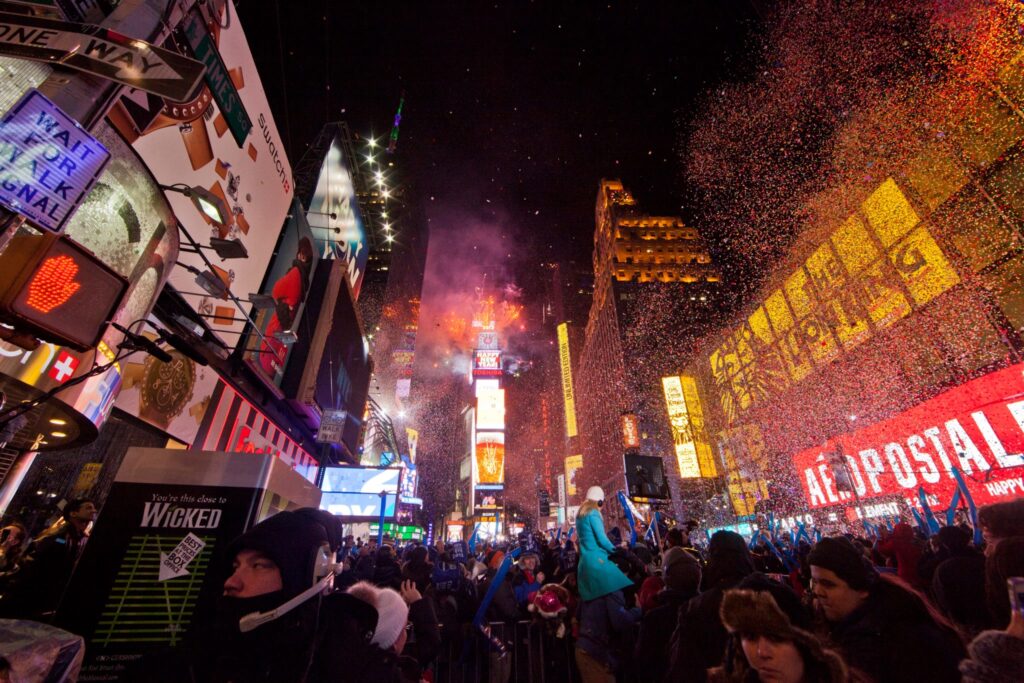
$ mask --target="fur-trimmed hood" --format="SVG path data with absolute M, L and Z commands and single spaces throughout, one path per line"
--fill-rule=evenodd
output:
M 807 659 L 804 664 L 813 666 L 828 676 L 824 680 L 836 683 L 849 681 L 848 670 L 841 657 L 836 653 L 823 647 L 814 634 L 793 625 L 790 619 L 779 607 L 776 601 L 770 593 L 750 590 L 737 589 L 725 591 L 720 610 L 721 620 L 728 631 L 738 640 L 740 634 L 764 635 L 778 640 L 793 641 Z M 749 668 L 738 642 L 733 652 L 733 661 L 726 664 L 724 673 L 743 676 Z

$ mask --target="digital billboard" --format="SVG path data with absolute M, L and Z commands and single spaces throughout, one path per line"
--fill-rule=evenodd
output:
M 699 478 L 701 474 L 696 448 L 691 432 L 691 427 L 680 376 L 670 376 L 662 378 L 663 387 L 674 446 L 677 463 L 682 478 Z
M 664 500 L 671 498 L 668 483 L 665 476 L 662 458 L 635 454 L 625 454 L 624 459 L 624 469 L 628 491 L 630 498 L 638 498 Z
M 298 200 L 294 198 L 290 213 L 280 237 L 275 256 L 260 293 L 271 298 L 275 306 L 254 311 L 255 326 L 261 334 L 251 331 L 243 358 L 264 379 L 275 386 L 280 386 L 293 346 L 285 342 L 289 335 L 297 336 L 318 258 L 314 245 L 313 235 Z
M 316 183 L 309 195 L 301 198 L 308 207 L 307 219 L 314 233 L 321 258 L 338 259 L 345 264 L 346 277 L 354 299 L 358 300 L 368 260 L 370 247 L 364 222 L 358 208 L 354 183 L 346 162 L 341 128 L 335 124 L 326 124 L 334 129 L 334 135 L 326 151 Z
M 577 487 L 576 476 L 578 472 L 583 466 L 583 455 L 574 455 L 565 458 L 564 464 L 565 466 L 565 485 L 567 496 L 573 496 L 577 494 Z
M 960 282 L 960 277 L 895 180 L 887 178 L 862 203 L 859 211 L 833 230 L 832 234 L 753 311 L 707 358 L 727 423 L 734 424 L 749 407 L 774 391 L 784 389 L 799 382 L 840 355 L 854 349 L 878 331 L 888 328 Z
M 402 472 L 402 468 L 376 468 L 349 466 L 325 467 L 322 488 L 323 494 L 320 508 L 351 520 L 365 519 L 370 521 L 379 519 L 381 511 L 381 491 L 386 492 L 385 518 L 393 518 Z
M 494 510 L 502 507 L 504 493 L 503 488 L 477 487 L 474 490 L 474 510 Z
M 219 224 L 182 193 L 165 193 L 178 220 L 200 245 L 208 245 L 211 237 L 241 242 L 248 255 L 246 259 L 228 261 L 214 267 L 213 275 L 230 287 L 230 291 L 244 301 L 250 293 L 259 292 L 293 196 L 292 171 L 239 18 L 233 11 L 230 17 L 216 16 L 217 30 L 205 38 L 213 41 L 229 79 L 217 84 L 216 93 L 206 81 L 187 102 L 171 102 L 146 92 L 129 90 L 111 109 L 107 118 L 141 158 L 157 181 L 165 185 L 198 186 L 216 195 L 229 209 Z M 243 333 L 246 321 L 228 298 L 205 293 L 196 283 L 196 275 L 183 266 L 172 270 L 169 282 L 231 347 L 248 342 Z M 209 268 L 198 253 L 180 253 L 177 264 L 205 271 Z M 236 140 L 237 122 L 244 116 L 254 124 L 241 144 Z M 173 48 L 187 39 L 180 31 L 164 46 Z M 230 112 L 221 108 L 225 93 L 234 93 Z M 194 15 L 182 23 L 195 28 Z M 247 313 L 252 307 L 243 303 Z
M 505 389 L 493 389 L 489 391 L 481 391 L 478 387 L 477 397 L 476 426 L 478 430 L 505 430 Z
M 475 456 L 475 484 L 503 484 L 504 478 L 505 436 L 503 432 L 485 432 L 477 431 L 476 435 Z
M 792 458 L 809 506 L 814 509 L 857 499 L 867 499 L 895 494 L 901 495 L 912 505 L 918 505 L 918 486 L 937 500 L 937 507 L 948 506 L 956 486 L 951 469 L 960 468 L 976 504 L 997 502 L 1022 495 L 1024 491 L 1024 364 L 1017 364 L 964 383 L 889 419 L 829 441 L 821 447 L 802 451 Z M 831 460 L 840 453 L 855 492 L 838 491 Z
M 578 433 L 573 384 L 571 362 L 567 323 L 562 323 L 557 326 L 557 335 L 559 350 L 564 405 L 566 422 L 566 432 L 568 437 L 575 437 Z
M 474 352 L 473 377 L 477 377 L 500 376 L 502 373 L 501 352 L 493 350 L 481 350 L 479 349 Z
M 629 449 L 635 449 L 640 447 L 640 431 L 638 418 L 635 413 L 623 413 L 621 419 L 623 443 L 624 448 Z

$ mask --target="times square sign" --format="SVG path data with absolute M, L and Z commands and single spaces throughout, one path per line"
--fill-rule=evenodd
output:
M 901 495 L 914 507 L 918 507 L 918 489 L 922 487 L 934 505 L 948 506 L 956 486 L 951 468 L 959 467 L 976 504 L 985 504 L 1024 495 L 1024 364 L 1018 364 L 967 382 L 882 422 L 830 440 L 822 446 L 800 452 L 792 458 L 810 509 L 884 496 Z M 837 471 L 841 479 L 848 477 L 853 491 L 840 491 L 836 484 Z

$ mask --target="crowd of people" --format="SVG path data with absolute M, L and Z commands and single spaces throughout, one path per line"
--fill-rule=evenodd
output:
M 344 536 L 338 518 L 315 508 L 281 512 L 252 527 L 228 548 L 221 596 L 184 645 L 139 661 L 131 676 L 145 681 L 483 681 L 546 680 L 597 682 L 704 681 L 821 682 L 874 681 L 1024 681 L 1024 612 L 1008 587 L 1009 579 L 1024 577 L 1024 499 L 984 507 L 977 513 L 978 538 L 969 524 L 943 527 L 934 534 L 900 521 L 869 537 L 777 534 L 766 530 L 749 539 L 724 529 L 702 539 L 692 525 L 663 529 L 654 542 L 606 534 L 602 489 L 591 487 L 571 533 L 524 533 L 507 543 L 381 543 Z M 96 514 L 90 501 L 75 501 L 53 527 L 29 545 L 25 527 L 9 524 L 0 543 L 0 602 L 11 616 L 46 621 L 60 596 L 40 593 L 38 585 L 69 569 L 85 524 Z M 529 648 L 529 666 L 512 665 Z

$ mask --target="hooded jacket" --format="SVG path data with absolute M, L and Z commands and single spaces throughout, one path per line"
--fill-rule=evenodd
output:
M 665 680 L 680 681 L 705 681 L 708 669 L 721 663 L 729 635 L 718 617 L 724 591 L 734 587 L 746 577 L 754 573 L 753 562 L 746 543 L 742 537 L 734 532 L 722 530 L 712 536 L 708 549 L 708 561 L 702 577 L 702 592 L 681 606 L 678 613 L 678 622 L 671 640 L 669 673 Z

